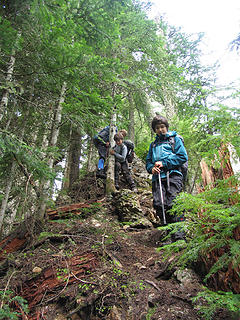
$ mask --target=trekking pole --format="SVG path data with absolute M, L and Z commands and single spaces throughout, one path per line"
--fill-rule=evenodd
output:
M 158 177 L 159 183 L 160 194 L 162 206 L 163 220 L 163 224 L 166 225 L 166 218 L 164 209 L 164 205 L 163 196 L 162 187 L 160 173 L 158 173 Z

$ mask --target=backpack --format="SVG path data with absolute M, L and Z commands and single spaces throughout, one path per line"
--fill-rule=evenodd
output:
M 187 161 L 180 167 L 179 168 L 179 172 L 180 170 L 183 175 L 183 183 L 185 183 L 187 179 L 188 169 L 188 161 Z M 175 145 L 175 138 L 171 136 L 170 138 L 169 136 L 169 141 L 171 145 L 173 151 L 174 153 Z M 177 134 L 177 137 L 179 137 L 183 143 L 184 145 L 184 141 L 183 137 Z
M 104 142 L 108 142 L 109 140 L 110 126 L 108 126 L 104 127 L 97 135 L 97 139 L 99 136 L 101 141 L 102 139 Z
M 135 153 L 134 150 L 134 143 L 132 141 L 128 140 L 124 140 L 123 143 L 125 144 L 127 148 L 127 152 L 126 159 L 128 162 L 128 163 L 132 163 L 132 162 L 134 158 Z

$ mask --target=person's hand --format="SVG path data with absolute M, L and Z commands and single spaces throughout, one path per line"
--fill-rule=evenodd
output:
M 155 161 L 154 167 L 152 169 L 152 174 L 159 174 L 161 170 L 161 169 L 163 166 L 162 162 L 161 161 L 157 161 L 156 163 Z
M 114 155 L 115 153 L 116 152 L 112 149 L 109 150 L 111 151 L 109 151 L 111 155 Z

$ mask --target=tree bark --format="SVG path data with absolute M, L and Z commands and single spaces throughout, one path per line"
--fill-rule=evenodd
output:
M 74 183 L 78 181 L 79 179 L 79 171 L 80 159 L 82 151 L 82 137 L 81 133 L 79 129 L 72 130 L 72 132 L 70 141 L 69 160 L 69 189 L 73 189 Z
M 230 157 L 230 152 L 228 146 L 224 144 L 222 144 L 218 151 L 220 156 L 220 168 L 214 168 L 214 166 L 208 166 L 204 159 L 201 160 L 200 164 L 202 172 L 203 188 L 204 188 L 210 185 L 214 186 L 215 182 L 220 179 L 224 180 L 229 178 L 234 175 L 234 172 L 231 164 Z
M 172 98 L 168 91 L 165 88 L 164 93 L 164 104 L 166 112 L 166 115 L 167 119 L 171 121 L 176 114 L 175 106 Z
M 15 62 L 15 45 L 12 51 L 12 54 L 10 58 L 9 66 L 7 71 L 6 82 L 7 86 L 9 86 L 9 83 L 12 81 L 14 68 Z M 0 121 L 1 121 L 3 117 L 6 110 L 5 109 L 7 108 L 9 95 L 9 88 L 7 88 L 3 90 L 3 94 L 0 103 Z M 21 35 L 20 31 L 17 35 L 16 44 L 17 44 Z
M 88 151 L 87 168 L 87 172 L 90 172 L 95 170 L 95 167 L 93 153 L 94 155 L 93 150 L 93 142 L 90 136 L 88 143 Z
M 8 203 L 9 197 L 11 191 L 12 185 L 16 175 L 16 169 L 18 164 L 19 164 L 17 160 L 16 155 L 14 155 L 11 163 L 9 172 L 10 172 L 9 176 L 7 180 L 5 189 L 4 196 L 0 210 L 0 235 L 4 232 L 3 228 L 3 224 L 4 218 Z M 23 139 L 25 132 L 25 121 L 23 124 L 21 133 L 19 139 Z M 6 129 L 7 131 L 11 123 L 11 119 L 12 113 L 6 125 Z M 17 209 L 16 208 L 15 214 L 13 214 L 11 222 L 12 223 L 15 218 Z M 28 108 L 25 116 L 26 118 L 28 117 L 30 112 Z M 34 87 L 33 86 L 30 96 L 30 102 L 32 99 L 32 95 Z M 25 199 L 27 199 L 27 195 L 26 194 Z
M 20 204 L 21 200 L 19 199 L 14 205 L 14 207 L 12 207 L 11 213 L 10 215 L 5 217 L 5 222 L 4 220 L 6 227 L 5 225 L 2 233 L 2 235 L 3 239 L 6 235 L 8 235 L 12 229 L 14 225 L 14 220 L 15 222 L 16 217 Z
M 129 107 L 129 118 L 128 135 L 129 139 L 133 142 L 135 141 L 135 126 L 134 115 L 135 107 L 134 109 L 134 104 L 131 93 L 130 93 L 128 97 L 130 109 Z
M 115 168 L 115 157 L 109 153 L 108 160 L 107 159 L 108 165 L 106 181 L 106 193 L 107 197 L 110 197 L 112 193 L 116 191 L 115 184 L 114 174 Z M 117 115 L 116 110 L 116 106 L 114 103 L 111 117 L 110 126 L 109 139 L 110 145 L 109 143 L 109 148 L 113 148 L 115 144 L 114 137 L 114 135 L 116 131 L 116 121 Z M 112 98 L 113 102 L 115 98 L 115 91 L 116 87 L 114 83 L 112 85 Z
M 9 178 L 7 181 L 6 188 L 5 186 L 4 198 L 3 198 L 0 210 L 0 236 L 1 238 L 3 227 L 3 221 L 4 217 L 8 202 L 9 196 L 11 189 L 13 181 L 15 175 L 16 163 L 13 158 L 11 165 L 10 166 L 9 174 Z
M 106 192 L 107 196 L 109 196 L 114 192 L 116 191 L 115 187 L 114 178 L 115 158 L 114 155 L 110 155 L 109 153 L 108 160 L 108 166 L 106 182 Z M 115 144 L 114 139 L 114 135 L 116 131 L 116 107 L 114 107 L 114 110 L 111 117 L 110 132 L 109 139 L 111 149 Z
M 65 164 L 63 178 L 64 178 L 63 180 L 61 189 L 64 190 L 70 189 L 69 188 L 69 180 L 70 164 L 70 146 L 68 146 L 68 148 L 65 153 L 66 154 L 65 159 Z M 69 141 L 70 141 L 72 134 L 72 125 L 70 126 L 69 135 Z
M 52 147 L 56 147 L 58 137 L 59 133 L 59 126 L 61 122 L 62 110 L 62 104 L 64 103 L 65 97 L 66 88 L 66 84 L 64 81 L 62 88 L 60 97 L 58 105 L 56 107 L 55 114 L 53 118 L 52 129 L 50 140 L 50 146 Z M 51 195 L 51 187 L 50 189 L 51 183 L 51 179 L 49 179 L 44 182 L 43 187 L 43 193 L 40 201 L 38 213 L 38 217 L 41 221 L 43 219 L 45 214 L 47 202 Z M 52 155 L 49 157 L 48 164 L 50 170 L 52 170 L 53 169 L 54 157 Z

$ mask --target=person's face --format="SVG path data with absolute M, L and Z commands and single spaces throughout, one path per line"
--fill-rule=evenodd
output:
M 164 125 L 166 124 L 157 124 L 155 128 L 155 131 L 157 135 L 161 135 L 159 134 L 165 135 L 167 132 L 168 131 L 166 126 Z
M 122 139 L 118 140 L 117 139 L 116 143 L 118 146 L 122 145 L 123 141 Z

